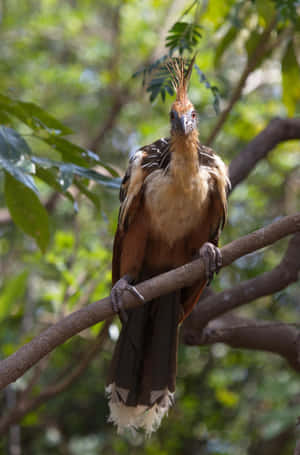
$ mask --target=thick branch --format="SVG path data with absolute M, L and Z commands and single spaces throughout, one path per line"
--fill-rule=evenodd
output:
M 292 283 L 299 279 L 300 263 L 300 233 L 296 233 L 290 241 L 287 251 L 279 265 L 272 270 L 252 279 L 245 281 L 233 288 L 206 298 L 204 302 L 199 304 L 197 309 L 193 314 L 193 326 L 201 330 L 206 326 L 208 322 L 233 309 L 261 297 L 280 291 Z
M 113 315 L 110 298 L 106 298 L 100 301 L 95 302 L 69 315 L 40 334 L 9 357 L 0 362 L 0 388 L 4 387 L 21 376 L 31 367 L 47 354 L 74 335 L 100 321 L 108 318 Z M 223 266 L 227 266 L 240 257 L 271 244 L 288 235 L 300 231 L 300 213 L 280 219 L 266 227 L 234 241 L 222 248 Z M 202 260 L 198 259 L 181 267 L 153 278 L 138 285 L 137 289 L 142 293 L 146 301 L 190 285 L 199 280 L 205 280 L 204 264 Z M 124 298 L 125 308 L 132 308 L 141 304 L 129 293 Z M 221 312 L 225 311 L 223 303 Z M 212 318 L 219 315 L 215 314 Z
M 259 161 L 265 157 L 277 144 L 284 141 L 296 139 L 300 139 L 300 118 L 287 119 L 275 118 L 269 124 L 266 128 L 262 131 L 250 142 L 248 144 L 243 151 L 236 156 L 232 161 L 229 167 L 229 172 L 231 183 L 233 188 L 247 177 Z
M 239 348 L 271 352 L 280 355 L 286 359 L 295 370 L 300 371 L 300 354 L 299 349 L 300 331 L 294 326 L 278 322 L 266 321 L 258 321 L 233 315 L 230 313 L 211 321 L 203 331 L 187 329 L 183 336 L 183 341 L 191 345 L 207 345 L 221 342 L 235 348 Z

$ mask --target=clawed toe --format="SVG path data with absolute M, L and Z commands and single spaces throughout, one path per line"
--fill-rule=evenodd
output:
M 218 273 L 222 265 L 222 257 L 220 249 L 210 242 L 206 242 L 199 250 L 199 255 L 203 260 L 205 265 L 205 269 L 206 277 L 209 285 L 212 280 L 215 273 Z
M 124 277 L 118 280 L 113 287 L 111 291 L 112 308 L 115 313 L 118 313 L 121 321 L 123 323 L 127 322 L 128 316 L 124 308 L 122 297 L 125 291 L 129 292 L 136 297 L 142 302 L 144 302 L 144 298 L 135 287 L 129 284 L 131 280 L 128 276 L 124 276 Z

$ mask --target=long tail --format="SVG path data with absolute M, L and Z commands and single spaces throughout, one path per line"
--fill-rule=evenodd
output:
M 109 373 L 107 391 L 109 398 L 110 415 L 109 420 L 115 424 L 120 432 L 127 428 L 134 429 L 143 428 L 148 436 L 159 427 L 162 419 L 172 404 L 175 389 L 177 362 L 178 328 L 178 323 L 180 315 L 180 291 L 159 298 L 149 303 L 130 311 L 127 323 L 123 325 L 120 336 L 115 349 Z

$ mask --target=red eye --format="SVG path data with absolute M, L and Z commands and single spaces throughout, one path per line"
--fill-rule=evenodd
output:
M 192 118 L 195 119 L 197 115 L 196 116 L 196 112 L 192 112 Z

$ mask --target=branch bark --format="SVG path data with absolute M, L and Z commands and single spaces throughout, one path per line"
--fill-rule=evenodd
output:
M 183 341 L 190 345 L 210 345 L 219 342 L 225 343 L 229 346 L 236 348 L 265 351 L 280 355 L 288 361 L 291 367 L 297 371 L 300 371 L 300 352 L 299 348 L 300 332 L 295 326 L 279 322 L 267 321 L 258 321 L 238 316 L 228 313 L 223 316 L 209 322 L 207 326 L 203 331 L 187 328 L 183 336 Z
M 266 157 L 266 156 L 275 146 L 284 141 L 296 139 L 300 139 L 300 118 L 289 118 L 285 119 L 281 118 L 275 118 L 270 121 L 269 125 L 254 138 L 232 161 L 229 167 L 229 174 L 232 186 L 232 189 L 247 177 L 259 161 Z
M 113 316 L 110 298 L 107 297 L 73 313 L 52 326 L 30 341 L 9 357 L 0 362 L 0 390 L 21 376 L 42 358 L 59 345 L 63 343 L 74 335 L 100 321 Z M 234 241 L 222 248 L 223 266 L 227 266 L 240 257 L 271 244 L 286 236 L 300 231 L 300 213 L 292 216 L 285 217 L 261 229 Z M 137 289 L 141 292 L 147 302 L 154 298 L 192 284 L 198 280 L 203 280 L 205 276 L 204 265 L 202 259 L 198 259 L 181 267 L 153 278 L 137 285 Z M 124 296 L 125 309 L 132 308 L 141 304 L 130 294 Z M 230 310 L 230 302 L 225 305 L 224 301 L 220 303 L 221 310 L 212 312 L 211 319 L 224 312 Z
M 293 282 L 295 282 L 299 279 L 300 263 L 300 233 L 296 233 L 290 241 L 287 251 L 279 265 L 272 270 L 252 279 L 245 281 L 233 288 L 216 294 L 205 299 L 205 301 L 199 304 L 197 309 L 193 314 L 193 322 L 194 326 L 201 330 L 206 326 L 208 322 L 235 308 L 261 297 L 280 291 Z

